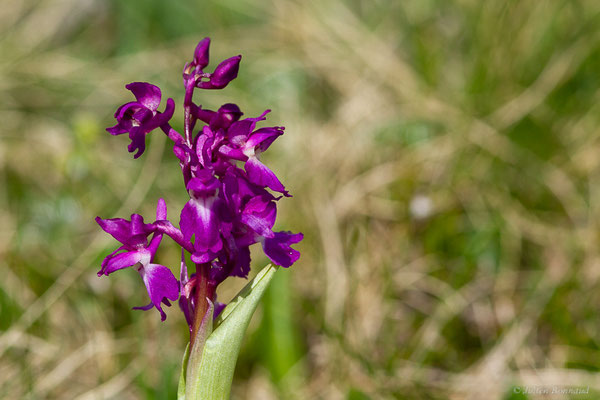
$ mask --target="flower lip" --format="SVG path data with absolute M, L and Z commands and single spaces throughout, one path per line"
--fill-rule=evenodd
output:
M 133 307 L 137 309 L 147 310 L 155 306 L 160 313 L 162 322 L 166 319 L 166 315 L 162 309 L 161 304 L 170 305 L 169 300 L 176 301 L 179 297 L 179 284 L 170 269 L 164 266 L 157 264 L 148 264 L 144 267 L 138 269 L 146 287 L 151 301 L 147 306 L 141 307 Z
M 265 253 L 274 263 L 285 268 L 289 267 L 298 260 L 300 256 L 300 252 L 291 248 L 291 245 L 300 242 L 303 238 L 303 234 L 301 233 L 294 234 L 290 232 L 285 231 L 283 232 L 276 232 L 274 237 L 261 239 L 262 246 Z

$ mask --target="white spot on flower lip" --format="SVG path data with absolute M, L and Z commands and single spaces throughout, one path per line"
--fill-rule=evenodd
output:
M 151 255 L 150 251 L 146 250 L 145 251 L 141 251 L 142 255 L 138 263 L 141 266 L 137 268 L 136 268 L 139 272 L 141 268 L 146 266 L 150 263 L 151 259 Z

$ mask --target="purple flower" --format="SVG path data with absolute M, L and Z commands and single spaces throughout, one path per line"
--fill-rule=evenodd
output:
M 216 302 L 216 287 L 230 276 L 247 277 L 250 270 L 251 259 L 250 246 L 260 242 L 266 256 L 274 263 L 287 268 L 299 260 L 300 252 L 291 247 L 303 239 L 302 233 L 274 232 L 277 214 L 277 202 L 284 196 L 291 196 L 274 172 L 261 161 L 260 157 L 284 131 L 284 127 L 278 126 L 256 128 L 257 124 L 266 119 L 269 109 L 257 117 L 241 119 L 243 113 L 236 104 L 226 103 L 216 111 L 205 109 L 193 102 L 193 92 L 197 89 L 220 89 L 228 85 L 238 74 L 241 56 L 232 57 L 221 62 L 212 73 L 203 72 L 209 62 L 210 38 L 204 38 L 196 47 L 192 61 L 185 65 L 183 72 L 185 93 L 183 105 L 184 115 L 184 135 L 178 132 L 169 125 L 174 109 L 174 102 L 169 98 L 163 113 L 157 111 L 161 101 L 160 88 L 147 83 L 135 82 L 126 86 L 136 96 L 136 101 L 121 106 L 115 115 L 118 124 L 107 130 L 114 135 L 128 133 L 131 140 L 129 150 L 139 157 L 145 149 L 145 136 L 154 129 L 159 128 L 173 141 L 173 151 L 179 161 L 189 199 L 181 210 L 178 229 L 167 218 L 166 205 L 161 198 L 157 208 L 156 221 L 148 225 L 139 214 L 133 214 L 130 219 L 96 219 L 100 226 L 122 244 L 117 250 L 106 257 L 98 274 L 108 275 L 117 270 L 133 266 L 141 275 L 150 297 L 148 306 L 134 308 L 146 310 L 156 306 L 163 320 L 167 317 L 160 306 L 177 300 L 189 326 L 193 342 L 195 328 L 204 316 L 210 304 L 215 304 L 215 317 L 225 305 Z M 164 234 L 170 237 L 182 250 L 179 282 L 167 267 L 152 262 Z M 196 268 L 195 273 L 188 276 L 184 250 L 188 252 Z
M 127 103 L 118 108 L 115 114 L 117 121 L 116 125 L 106 130 L 113 135 L 117 135 L 128 133 L 131 142 L 128 148 L 129 152 L 137 151 L 133 158 L 138 158 L 145 151 L 145 138 L 148 133 L 157 128 L 168 123 L 172 116 L 174 111 L 174 103 L 173 99 L 169 98 L 164 112 L 160 114 L 157 110 L 161 100 L 161 92 L 158 87 L 148 83 L 142 82 L 132 82 L 125 87 L 133 93 L 137 101 Z
M 162 233 L 155 233 L 154 224 L 144 224 L 143 217 L 137 214 L 133 214 L 130 221 L 119 218 L 115 219 L 102 219 L 98 216 L 96 220 L 103 230 L 110 234 L 123 245 L 103 260 L 101 269 L 98 273 L 98 276 L 111 274 L 117 270 L 133 266 L 141 275 L 151 300 L 147 306 L 133 308 L 147 310 L 155 306 L 161 314 L 161 320 L 167 317 L 161 307 L 161 303 L 170 306 L 169 300 L 177 300 L 179 287 L 177 280 L 166 266 L 151 263 L 162 238 Z M 165 220 L 167 211 L 164 200 L 160 199 L 157 206 L 156 220 Z M 147 238 L 152 232 L 154 234 L 149 244 Z

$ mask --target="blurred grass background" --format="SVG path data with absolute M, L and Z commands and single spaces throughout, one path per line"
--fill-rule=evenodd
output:
M 135 211 L 151 219 L 158 196 L 166 198 L 173 221 L 186 200 L 176 160 L 160 131 L 153 134 L 145 156 L 135 162 L 126 150 L 127 139 L 110 137 L 103 129 L 112 125 L 114 108 L 131 99 L 123 84 L 137 80 L 153 82 L 182 104 L 181 69 L 202 36 L 212 37 L 211 66 L 226 57 L 243 53 L 239 78 L 223 91 L 204 93 L 195 100 L 208 108 L 235 101 L 249 117 L 272 107 L 268 124 L 286 126 L 286 133 L 264 156 L 295 197 L 281 202 L 277 230 L 303 231 L 302 258 L 292 269 L 281 271 L 253 320 L 236 371 L 233 399 L 534 399 L 542 396 L 517 394 L 525 387 L 589 387 L 589 394 L 551 398 L 600 398 L 600 259 L 598 233 L 600 217 L 600 76 L 600 3 L 594 0 L 485 1 L 459 0 L 335 0 L 311 1 L 5 0 L 0 2 L 0 276 L 0 398 L 15 399 L 173 399 L 188 328 L 178 310 L 172 307 L 164 324 L 155 312 L 131 311 L 132 306 L 146 304 L 146 292 L 134 270 L 97 279 L 100 261 L 116 244 L 94 224 L 93 217 L 126 217 Z M 160 262 L 178 269 L 178 249 L 168 244 L 157 257 Z M 239 279 L 222 287 L 219 299 L 229 300 L 246 282 Z M 253 274 L 268 261 L 254 252 Z M 181 128 L 180 108 L 174 119 Z

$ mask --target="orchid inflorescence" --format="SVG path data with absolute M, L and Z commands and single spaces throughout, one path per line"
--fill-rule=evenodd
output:
M 173 150 L 180 164 L 186 189 L 190 198 L 180 213 L 179 229 L 167 219 L 167 208 L 164 200 L 159 198 L 154 222 L 146 224 L 140 214 L 132 214 L 130 220 L 120 218 L 108 219 L 96 218 L 98 225 L 123 245 L 104 259 L 98 275 L 107 275 L 124 268 L 133 267 L 140 273 L 151 300 L 147 306 L 134 308 L 148 310 L 154 307 L 160 312 L 162 321 L 167 317 L 161 305 L 170 306 L 170 301 L 178 301 L 189 326 L 192 340 L 209 306 L 209 302 L 214 304 L 215 317 L 224 306 L 216 301 L 216 287 L 229 276 L 247 277 L 250 270 L 250 245 L 260 242 L 267 257 L 274 263 L 283 267 L 290 267 L 301 254 L 290 246 L 304 239 L 302 233 L 276 232 L 272 231 L 276 217 L 276 202 L 281 198 L 290 195 L 273 171 L 262 163 L 258 157 L 285 131 L 281 126 L 256 128 L 257 124 L 266 119 L 267 110 L 258 117 L 241 119 L 242 113 L 236 104 L 225 104 L 216 111 L 205 109 L 191 101 L 195 89 L 222 89 L 237 77 L 241 56 L 232 57 L 221 62 L 212 73 L 203 72 L 209 61 L 210 38 L 204 38 L 196 47 L 192 61 L 186 64 L 183 71 L 184 96 L 184 135 L 177 132 L 169 123 L 174 113 L 175 102 L 169 97 L 163 112 L 158 111 L 161 100 L 161 91 L 157 86 L 143 82 L 132 82 L 125 87 L 135 95 L 136 101 L 124 104 L 114 113 L 118 124 L 106 130 L 113 135 L 128 134 L 131 141 L 127 149 L 138 159 L 146 148 L 146 135 L 159 127 L 173 143 Z M 179 281 L 169 268 L 152 262 L 164 235 L 168 236 L 182 248 Z M 188 276 L 184 252 L 189 252 L 191 260 L 196 266 L 196 272 Z M 198 122 L 205 123 L 201 128 L 195 129 Z

